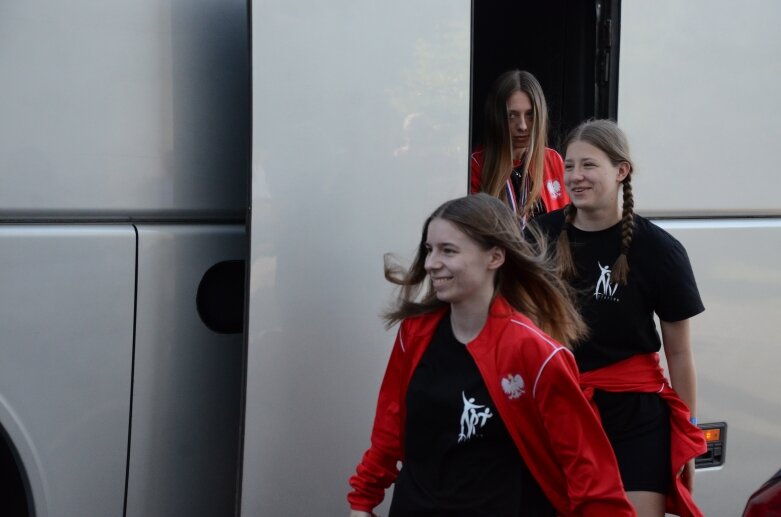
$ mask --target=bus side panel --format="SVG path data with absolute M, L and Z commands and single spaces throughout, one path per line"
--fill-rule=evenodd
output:
M 32 488 L 36 515 L 122 515 L 124 498 L 134 515 L 229 515 L 234 509 L 241 377 L 241 335 L 215 335 L 197 318 L 195 293 L 201 276 L 216 261 L 245 258 L 246 238 L 242 227 L 209 226 L 204 223 L 246 218 L 249 135 L 249 46 L 247 0 L 73 0 L 65 4 L 56 0 L 3 0 L 0 15 L 0 222 L 25 223 L 19 226 L 0 225 L 0 234 L 22 236 L 3 238 L 0 255 L 0 423 L 14 442 L 9 449 L 22 456 Z M 80 221 L 176 221 L 178 226 L 142 235 L 143 259 L 139 266 L 138 344 L 135 383 L 132 387 L 136 236 L 132 226 L 122 226 L 121 245 L 115 226 L 85 227 Z M 128 438 L 132 395 L 132 430 L 137 436 Z
M 0 230 L 0 412 L 0 424 L 17 453 L 30 491 L 35 516 L 80 517 L 87 511 L 92 515 L 119 517 L 123 515 L 131 377 L 135 267 L 135 235 L 131 226 L 64 226 L 1 225 Z
M 701 422 L 727 420 L 728 427 L 725 465 L 721 470 L 698 472 L 695 498 L 708 515 L 740 515 L 749 494 L 781 466 L 781 413 L 776 396 L 779 391 L 777 365 L 781 363 L 781 349 L 773 326 L 781 309 L 777 263 L 781 250 L 781 210 L 777 194 L 781 187 L 781 178 L 777 173 L 775 150 L 781 135 L 773 113 L 781 111 L 781 71 L 777 66 L 781 43 L 776 23 L 781 15 L 781 4 L 772 0 L 752 0 L 739 5 L 729 2 L 660 0 L 655 2 L 622 2 L 618 120 L 630 139 L 636 170 L 633 180 L 637 211 L 643 215 L 690 218 L 687 222 L 662 221 L 688 248 L 707 311 L 694 319 L 692 336 L 699 379 L 698 417 Z
M 249 85 L 246 0 L 103 0 L 41 1 L 3 0 L 0 18 L 0 166 L 0 218 L 30 219 L 75 218 L 243 217 L 246 203 Z
M 778 64 L 781 46 L 778 22 L 781 17 L 781 4 L 775 0 L 751 0 L 738 5 L 728 1 L 696 0 L 659 0 L 654 2 L 630 1 L 622 2 L 619 80 L 619 122 L 628 135 L 637 167 L 633 180 L 637 207 L 643 214 L 672 216 L 711 215 L 729 216 L 754 215 L 781 215 L 778 193 L 781 189 L 776 152 L 781 135 L 777 117 L 781 110 L 781 71 Z
M 132 423 L 127 504 L 127 517 L 137 517 L 157 515 L 175 517 L 232 515 L 235 505 L 238 454 L 243 333 L 221 334 L 209 329 L 200 317 L 196 301 L 203 277 L 216 264 L 226 261 L 243 261 L 246 253 L 246 235 L 243 226 L 197 225 L 139 225 L 138 299 Z
M 378 389 L 396 332 L 384 330 L 378 315 L 389 300 L 391 290 L 382 274 L 383 252 L 396 252 L 406 261 L 416 248 L 424 218 L 444 200 L 467 193 L 469 112 L 470 2 L 465 0 L 378 2 L 351 0 L 326 3 L 310 0 L 298 2 L 264 1 L 253 3 L 253 146 L 250 292 L 242 499 L 241 515 L 347 515 L 347 480 L 367 447 Z
M 749 495 L 781 467 L 781 378 L 778 374 L 781 354 L 778 344 L 778 319 L 781 312 L 781 273 L 778 268 L 778 247 L 781 242 L 781 221 L 721 220 L 717 221 L 665 221 L 660 224 L 684 244 L 691 259 L 706 311 L 692 320 L 692 335 L 698 379 L 698 418 L 700 422 L 726 421 L 728 425 L 725 465 L 721 471 L 697 471 L 694 498 L 707 515 L 741 515 Z

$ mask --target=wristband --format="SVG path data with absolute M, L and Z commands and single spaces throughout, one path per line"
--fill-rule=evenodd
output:
M 692 417 L 688 420 L 694 425 L 697 425 L 698 421 L 696 417 Z

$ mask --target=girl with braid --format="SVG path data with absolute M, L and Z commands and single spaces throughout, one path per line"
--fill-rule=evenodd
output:
M 581 375 L 581 385 L 598 413 L 616 455 L 626 493 L 640 517 L 664 517 L 665 511 L 680 516 L 702 516 L 692 498 L 694 458 L 707 450 L 702 432 L 696 426 L 696 378 L 690 335 L 690 318 L 704 310 L 686 251 L 679 241 L 650 221 L 633 213 L 632 176 L 634 170 L 625 135 L 612 120 L 591 120 L 580 125 L 565 139 L 565 185 L 572 202 L 567 207 L 534 220 L 535 226 L 555 247 L 555 260 L 561 274 L 579 294 L 579 309 L 590 330 L 588 336 L 576 343 L 574 352 Z M 657 352 L 664 346 L 670 382 L 664 377 Z M 654 325 L 654 313 L 660 318 L 661 341 Z M 622 194 L 623 207 L 619 207 L 619 190 Z
M 485 143 L 472 154 L 470 163 L 471 171 L 470 186 L 471 193 L 485 192 L 506 202 L 523 224 L 537 215 L 563 207 L 569 201 L 563 187 L 563 160 L 555 150 L 546 147 L 548 124 L 547 106 L 541 85 L 529 71 L 511 70 L 500 75 L 493 84 L 485 104 Z

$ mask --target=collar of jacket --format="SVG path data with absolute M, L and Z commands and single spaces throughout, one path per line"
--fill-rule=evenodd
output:
M 512 308 L 503 296 L 496 294 L 490 305 L 485 325 L 476 338 L 466 345 L 474 353 L 478 353 L 492 349 L 496 345 L 498 335 L 501 334 L 512 316 L 518 316 L 517 312 Z M 411 318 L 407 337 L 408 339 L 429 338 L 433 335 L 442 318 L 449 313 L 449 307 L 444 307 L 434 312 Z

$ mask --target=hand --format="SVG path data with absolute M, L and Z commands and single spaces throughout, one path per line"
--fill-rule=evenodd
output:
M 682 481 L 683 485 L 688 489 L 690 493 L 693 493 L 695 470 L 695 461 L 696 460 L 692 459 L 685 464 L 680 474 Z
M 375 514 L 367 512 L 355 510 L 351 510 L 350 513 L 349 517 L 376 517 Z

